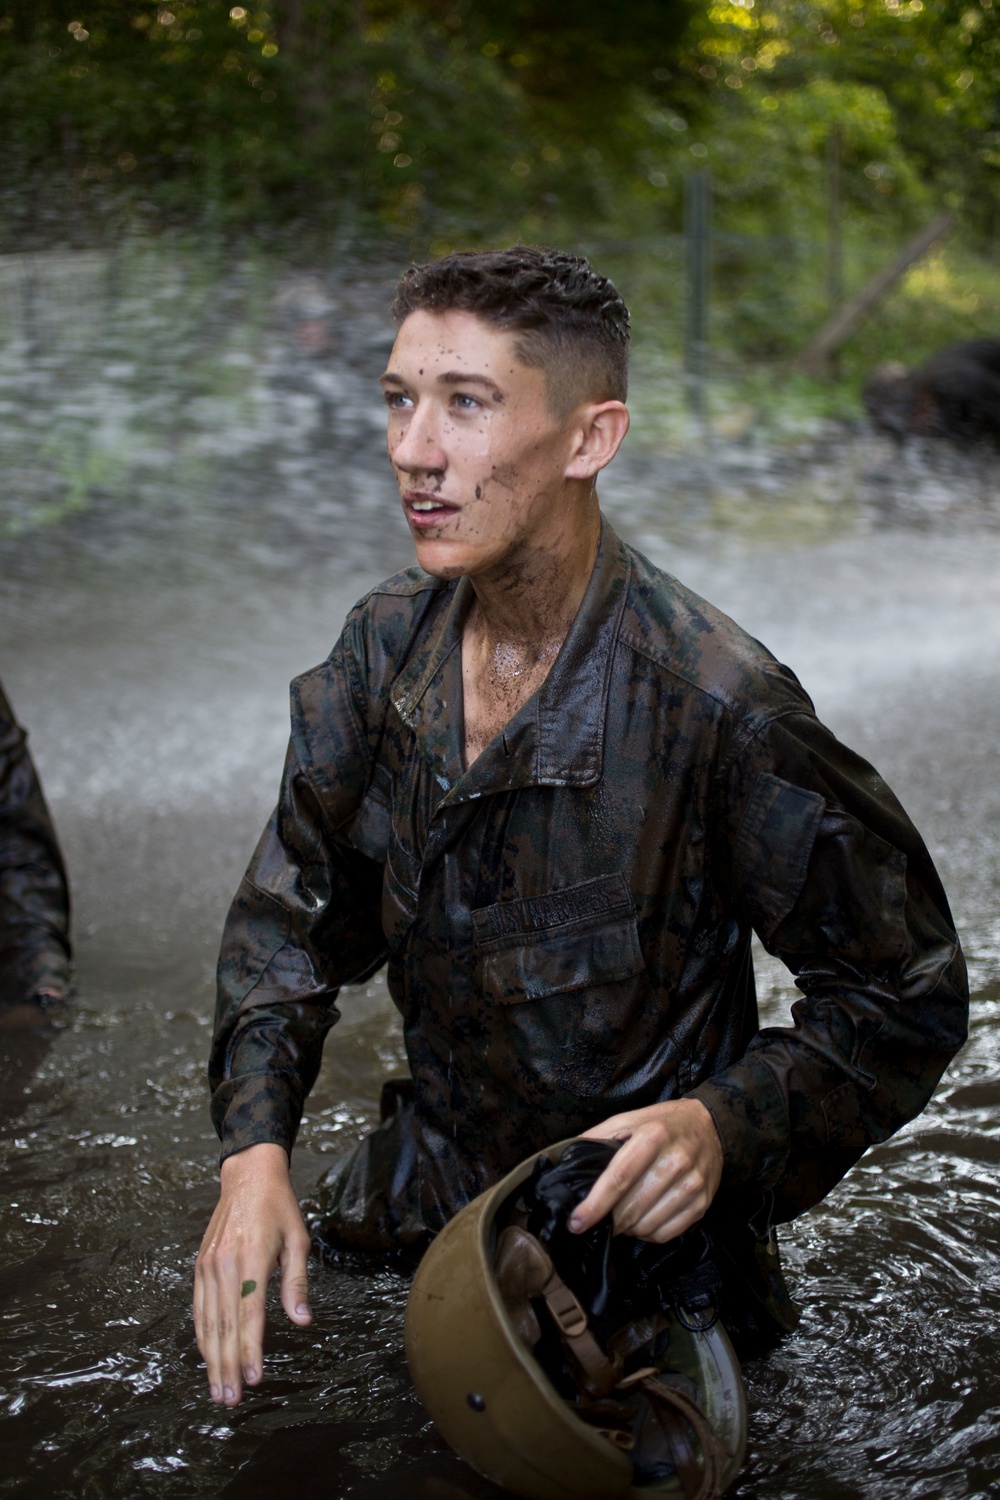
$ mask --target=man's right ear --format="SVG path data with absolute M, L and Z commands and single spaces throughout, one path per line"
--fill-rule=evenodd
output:
M 605 402 L 589 404 L 581 408 L 578 421 L 576 445 L 566 471 L 566 477 L 573 479 L 589 479 L 595 477 L 615 456 L 629 429 L 630 419 L 627 407 L 620 400 L 610 400 Z

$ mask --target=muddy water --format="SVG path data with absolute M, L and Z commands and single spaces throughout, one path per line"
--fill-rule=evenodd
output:
M 367 585 L 409 560 L 407 540 L 375 453 L 376 407 L 356 422 L 365 443 L 301 433 L 302 466 L 280 495 L 234 457 L 211 505 L 204 472 L 200 507 L 158 467 L 159 494 L 132 508 L 98 484 L 85 507 L 44 532 L 27 526 L 1 546 L 0 673 L 31 740 L 72 872 L 79 994 L 70 1021 L 51 1037 L 4 1036 L 0 1108 L 4 1206 L 0 1220 L 0 1492 L 30 1496 L 274 1496 L 294 1484 L 297 1497 L 484 1497 L 495 1492 L 448 1453 L 422 1416 L 401 1357 L 404 1279 L 367 1266 L 313 1268 L 314 1327 L 305 1334 L 272 1317 L 264 1385 L 231 1414 L 210 1405 L 188 1318 L 191 1264 L 217 1188 L 204 1078 L 215 952 L 223 913 L 274 796 L 285 741 L 287 679 L 326 654 L 346 609 Z M 906 476 L 883 507 L 860 500 L 848 466 L 764 472 L 755 494 L 641 454 L 606 485 L 606 506 L 622 533 L 749 626 L 800 673 L 826 719 L 879 766 L 922 828 L 943 872 L 970 960 L 975 998 L 971 1039 L 922 1118 L 868 1156 L 824 1204 L 786 1231 L 783 1245 L 803 1324 L 775 1355 L 749 1368 L 751 1453 L 736 1494 L 761 1500 L 984 1496 L 1000 1488 L 1000 910 L 1000 534 L 971 514 L 941 521 L 948 502 L 909 506 Z M 346 998 L 304 1126 L 293 1169 L 301 1191 L 373 1120 L 380 1078 L 402 1067 L 398 1030 L 380 978 Z M 792 993 L 781 970 L 757 955 L 766 1017 L 785 1013 Z M 54 478 L 41 461 L 23 508 Z M 279 432 L 257 452 L 295 456 Z

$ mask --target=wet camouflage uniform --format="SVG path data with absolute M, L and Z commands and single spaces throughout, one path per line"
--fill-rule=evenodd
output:
M 0 1005 L 65 994 L 69 981 L 69 902 L 65 869 L 44 798 L 26 744 L 26 740 L 0 687 Z
M 626 1110 L 689 1094 L 710 1108 L 725 1149 L 725 1170 L 712 1221 L 780 1323 L 791 1321 L 769 1227 L 815 1204 L 865 1150 L 919 1112 L 966 1033 L 965 969 L 943 891 L 920 838 L 879 775 L 825 730 L 793 674 L 720 613 L 622 543 L 605 521 L 599 558 L 580 611 L 544 685 L 468 770 L 464 772 L 460 630 L 473 593 L 467 580 L 445 584 L 415 569 L 387 581 L 355 607 L 328 662 L 292 683 L 292 736 L 279 802 L 231 908 L 220 958 L 217 1026 L 211 1068 L 214 1118 L 226 1155 L 261 1141 L 292 1145 L 342 983 L 361 981 L 388 960 L 389 988 L 402 1014 L 412 1084 L 386 1090 L 383 1126 L 330 1175 L 322 1194 L 326 1237 L 367 1248 L 421 1243 L 467 1201 L 534 1150 Z M 750 954 L 751 929 L 790 967 L 802 992 L 793 1027 L 759 1031 Z

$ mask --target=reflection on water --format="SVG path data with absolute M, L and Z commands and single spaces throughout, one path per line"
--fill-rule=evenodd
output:
M 226 305 L 205 296 L 176 336 L 192 340 L 176 380 L 169 336 L 115 356 L 158 374 L 139 399 L 137 376 L 103 371 L 112 387 L 83 391 L 91 323 L 69 298 L 34 315 L 33 345 L 14 327 L 0 362 L 7 412 L 52 396 L 59 369 L 80 418 L 35 445 L 4 435 L 1 457 L 32 480 L 14 494 L 2 555 L 1 672 L 31 741 L 74 879 L 79 1001 L 62 1030 L 0 1035 L 0 1155 L 8 1205 L 0 1218 L 0 1492 L 30 1496 L 273 1496 L 293 1478 L 298 1497 L 484 1497 L 496 1493 L 444 1450 L 413 1397 L 400 1350 L 406 1283 L 396 1271 L 354 1263 L 313 1267 L 315 1325 L 305 1334 L 272 1317 L 264 1385 L 231 1414 L 210 1405 L 189 1323 L 190 1268 L 216 1192 L 204 1070 L 212 1003 L 211 974 L 222 915 L 273 797 L 283 752 L 286 679 L 325 655 L 345 610 L 368 584 L 408 560 L 406 537 L 378 463 L 378 405 L 364 393 L 385 346 L 376 290 L 357 295 L 357 338 L 323 278 L 259 288 L 247 271 Z M 963 511 L 962 526 L 904 526 L 850 495 L 840 507 L 795 467 L 776 491 L 777 459 L 722 505 L 693 460 L 638 454 L 605 489 L 618 528 L 761 635 L 797 670 L 836 729 L 873 759 L 913 813 L 941 866 L 969 955 L 976 997 L 971 1039 L 923 1117 L 866 1158 L 829 1200 L 785 1232 L 786 1257 L 804 1321 L 774 1355 L 748 1368 L 752 1445 L 736 1494 L 761 1500 L 980 1496 L 994 1493 L 999 1460 L 1000 1213 L 1000 789 L 995 748 L 1000 736 L 1000 537 Z M 347 997 L 306 1117 L 294 1170 L 301 1191 L 374 1119 L 380 1079 L 402 1063 L 392 1008 L 380 977 Z M 61 452 L 115 428 L 134 504 L 113 476 L 88 480 L 87 509 L 39 532 L 38 505 L 62 507 L 75 479 Z M 757 955 L 765 1016 L 779 1020 L 791 997 L 782 971 Z M 109 292 L 104 263 L 91 270 L 109 306 L 129 305 L 128 263 Z M 793 529 L 769 521 L 783 506 L 814 521 Z M 313 406 L 315 377 L 329 378 L 329 408 Z M 236 371 L 229 394 L 208 388 L 221 370 Z M 32 367 L 39 379 L 17 391 L 13 372 Z M 824 486 L 841 460 L 827 455 Z M 230 359 L 253 344 L 250 364 Z

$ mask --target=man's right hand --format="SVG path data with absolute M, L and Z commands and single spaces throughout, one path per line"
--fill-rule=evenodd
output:
M 281 1267 L 281 1302 L 288 1317 L 301 1328 L 310 1325 L 307 1266 L 310 1240 L 290 1179 L 287 1155 L 279 1144 L 258 1144 L 226 1159 L 222 1166 L 220 1198 L 203 1239 L 195 1267 L 194 1320 L 199 1350 L 205 1360 L 212 1401 L 231 1407 L 239 1403 L 244 1385 L 253 1386 L 261 1381 L 266 1287 L 276 1265 Z

